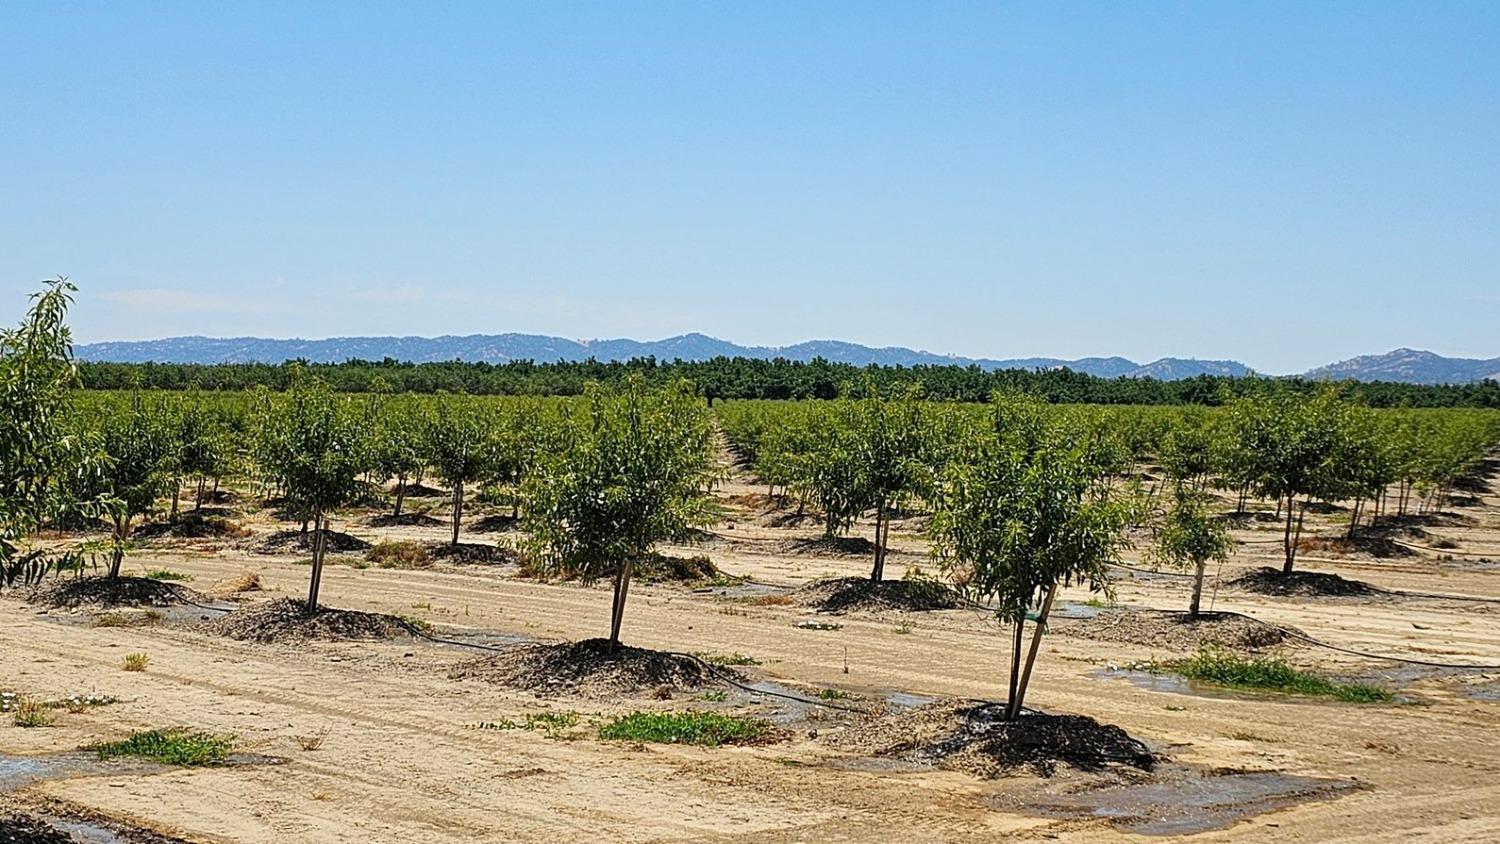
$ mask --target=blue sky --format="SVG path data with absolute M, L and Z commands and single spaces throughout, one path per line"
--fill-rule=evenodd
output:
M 1500 353 L 1500 3 L 831 3 L 233 4 L 7 3 L 0 23 L 0 318 L 13 322 L 38 279 L 64 272 L 82 286 L 74 327 L 80 341 L 191 334 L 285 336 L 528 332 L 651 339 L 694 330 L 757 345 L 830 338 L 987 357 L 1108 355 L 1238 358 L 1266 372 L 1291 372 L 1350 355 L 1409 345 L 1467 357 Z

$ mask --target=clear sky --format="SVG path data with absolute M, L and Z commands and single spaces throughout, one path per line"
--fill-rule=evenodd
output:
M 527 332 L 650 339 L 694 330 L 754 345 L 829 338 L 987 357 L 1108 355 L 1237 358 L 1265 372 L 1297 371 L 1341 357 L 1411 346 L 1462 356 L 1500 356 L 1500 3 L 936 3 L 271 3 L 4 3 L 0 16 L 0 318 L 12 322 L 41 277 L 68 273 L 82 288 L 74 325 L 78 340 L 137 339 L 181 334 L 289 336 Z

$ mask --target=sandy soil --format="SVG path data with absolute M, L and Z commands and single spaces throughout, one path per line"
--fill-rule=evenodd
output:
M 194 842 L 856 841 L 1141 840 L 1101 819 L 1028 809 L 1028 794 L 1086 785 L 1081 779 L 1049 783 L 1026 773 L 995 782 L 948 771 L 887 768 L 810 736 L 838 725 L 801 718 L 783 742 L 757 747 L 705 749 L 601 742 L 585 729 L 561 739 L 537 731 L 480 729 L 478 725 L 542 711 L 577 711 L 584 717 L 700 705 L 694 700 L 543 698 L 448 674 L 474 651 L 407 638 L 387 642 L 262 644 L 215 637 L 188 624 L 209 610 L 178 611 L 159 624 L 93 627 L 88 612 L 37 609 L 11 595 L 0 599 L 0 686 L 52 697 L 90 691 L 116 695 L 122 702 L 82 713 L 63 713 L 47 728 L 0 727 L 0 754 L 31 755 L 65 751 L 141 728 L 181 725 L 238 735 L 242 750 L 285 762 L 42 779 L 17 794 L 30 799 L 61 800 Z M 1297 664 L 1388 683 L 1405 697 L 1399 705 L 1358 705 L 1173 690 L 1111 675 L 1107 668 L 1172 651 L 1057 635 L 1047 638 L 1028 703 L 1051 712 L 1081 713 L 1122 727 L 1180 765 L 1305 775 L 1358 783 L 1338 796 L 1275 809 L 1192 837 L 1202 842 L 1500 842 L 1500 671 L 1440 672 L 1290 644 L 1281 649 Z M 1003 700 L 1007 642 L 984 611 L 846 613 L 836 629 L 800 629 L 813 611 L 758 597 L 824 577 L 865 574 L 867 559 L 796 552 L 818 527 L 776 527 L 743 508 L 705 549 L 721 570 L 772 586 L 703 588 L 639 584 L 632 591 L 624 628 L 630 644 L 678 651 L 750 654 L 762 664 L 747 671 L 792 688 L 842 687 L 869 703 L 894 692 Z M 607 631 L 608 589 L 519 580 L 510 566 L 440 564 L 417 571 L 329 565 L 321 593 L 331 606 L 417 617 L 450 635 L 486 634 L 486 641 L 583 639 Z M 1437 661 L 1500 664 L 1500 604 L 1394 596 L 1324 599 L 1268 597 L 1220 588 L 1213 606 L 1292 626 L 1339 646 Z M 1309 552 L 1300 565 L 1396 589 L 1500 598 L 1500 566 L 1478 561 L 1500 553 L 1500 498 L 1492 492 L 1462 511 L 1472 524 L 1434 529 L 1459 549 L 1380 559 Z M 244 595 L 250 601 L 303 593 L 309 569 L 295 555 L 256 554 L 244 541 L 176 540 L 132 554 L 127 569 L 165 568 L 191 575 L 191 587 L 209 594 L 247 569 L 260 571 L 268 591 Z M 1124 607 L 1182 607 L 1188 596 L 1179 578 L 1121 571 L 1116 598 Z M 1237 532 L 1245 543 L 1223 577 L 1276 560 L 1275 526 L 1257 523 Z M 444 526 L 368 527 L 368 513 L 349 513 L 334 526 L 365 538 L 443 540 Z M 897 525 L 888 576 L 928 563 L 920 536 Z M 286 527 L 254 513 L 244 518 L 259 537 Z M 129 651 L 151 655 L 146 672 L 120 670 Z M 1067 607 L 1085 613 L 1089 594 L 1071 591 Z M 512 534 L 465 535 L 466 541 L 515 541 Z M 729 482 L 719 494 L 744 496 L 758 489 Z M 305 750 L 301 739 L 327 732 L 320 748 Z

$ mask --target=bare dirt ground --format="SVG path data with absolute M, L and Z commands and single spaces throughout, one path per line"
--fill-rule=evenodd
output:
M 1500 842 L 1500 670 L 1446 671 L 1343 654 L 1292 640 L 1272 648 L 1299 666 L 1384 684 L 1401 694 L 1400 703 L 1365 705 L 1210 691 L 1110 669 L 1185 652 L 1176 640 L 1151 645 L 1067 635 L 1068 618 L 1114 611 L 1075 589 L 1043 650 L 1028 703 L 1049 713 L 1086 715 L 1119 727 L 1169 759 L 1160 774 L 1016 773 L 995 779 L 861 753 L 834 741 L 852 715 L 726 687 L 724 696 L 534 696 L 455 671 L 480 653 L 407 635 L 383 641 L 258 643 L 227 638 L 194 626 L 218 611 L 190 606 L 124 626 L 98 626 L 100 611 L 35 607 L 13 593 L 0 599 L 0 687 L 53 698 L 91 691 L 116 696 L 119 704 L 63 713 L 47 728 L 0 727 L 0 784 L 6 804 L 58 807 L 192 842 L 922 841 L 1127 841 L 1147 832 L 1210 842 Z M 692 653 L 749 655 L 746 679 L 806 695 L 831 687 L 850 693 L 840 703 L 867 708 L 947 699 L 1005 699 L 1005 631 L 982 610 L 852 612 L 827 617 L 779 596 L 818 578 L 865 575 L 869 560 L 819 549 L 817 525 L 767 517 L 749 485 L 736 480 L 718 491 L 735 510 L 702 547 L 667 551 L 708 554 L 719 568 L 750 583 L 637 584 L 625 613 L 625 637 L 631 645 Z M 588 639 L 608 630 L 609 589 L 522 580 L 513 566 L 439 561 L 419 570 L 329 565 L 321 592 L 330 607 L 413 617 L 446 638 L 492 645 Z M 1385 594 L 1337 598 L 1261 595 L 1227 587 L 1232 575 L 1278 561 L 1275 525 L 1251 521 L 1236 534 L 1244 543 L 1205 604 L 1290 626 L 1336 646 L 1435 662 L 1500 665 L 1500 603 Z M 1500 498 L 1491 488 L 1447 526 L 1426 529 L 1457 547 L 1398 556 L 1308 550 L 1298 567 L 1341 574 L 1386 589 L 1499 599 Z M 131 553 L 126 570 L 168 569 L 191 576 L 190 588 L 211 595 L 249 569 L 259 571 L 265 589 L 236 596 L 248 602 L 303 594 L 306 552 L 258 553 L 256 542 L 288 526 L 256 511 L 238 517 L 256 535 L 248 539 L 169 539 Z M 236 735 L 246 763 L 196 769 L 72 764 L 51 777 L 16 778 L 16 759 L 44 758 L 141 729 L 173 725 Z M 713 749 L 600 741 L 587 725 L 615 713 L 706 707 L 769 717 L 786 729 L 776 743 Z M 1187 601 L 1185 580 L 1121 569 L 1115 598 L 1121 608 L 1181 608 Z M 370 512 L 350 512 L 333 526 L 365 539 L 443 540 L 442 523 L 370 527 Z M 1236 772 L 1243 799 L 1210 823 L 1194 822 L 1208 776 Z M 887 575 L 899 578 L 910 565 L 933 569 L 916 526 L 896 524 Z M 541 712 L 578 712 L 579 727 L 565 732 L 483 727 Z M 1130 798 L 1154 823 L 1113 823 L 1100 797 Z M 1283 774 L 1316 785 L 1294 793 L 1273 791 Z M 123 655 L 149 653 L 145 672 L 122 671 Z M 1314 535 L 1336 535 L 1337 513 L 1309 524 Z M 470 542 L 514 542 L 510 533 L 464 535 Z M 414 502 L 442 521 L 440 503 Z

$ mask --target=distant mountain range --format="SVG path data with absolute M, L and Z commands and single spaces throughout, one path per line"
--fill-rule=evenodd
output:
M 413 362 L 467 361 L 471 362 L 621 360 L 652 355 L 659 360 L 706 360 L 719 356 L 809 361 L 817 358 L 856 365 L 977 365 L 986 370 L 1067 368 L 1099 377 L 1135 377 L 1176 380 L 1203 375 L 1243 376 L 1253 372 L 1237 361 L 1166 358 L 1143 364 L 1121 357 L 1066 359 L 1051 358 L 975 359 L 895 347 L 874 348 L 841 341 L 811 341 L 783 347 L 745 346 L 695 333 L 649 342 L 626 339 L 575 341 L 555 336 L 513 334 L 424 337 L 348 337 L 317 340 L 245 338 L 178 337 L 149 341 L 104 342 L 77 346 L 77 358 L 88 361 L 182 363 L 278 363 L 294 359 L 334 363 L 354 359 L 378 361 L 387 358 Z M 1383 355 L 1357 357 L 1312 370 L 1305 377 L 1330 380 L 1395 381 L 1410 383 L 1465 383 L 1500 377 L 1500 358 L 1486 360 L 1447 358 L 1425 351 L 1399 349 Z

